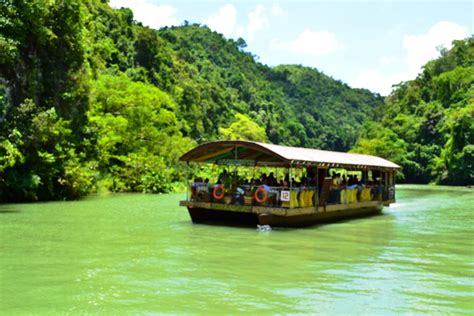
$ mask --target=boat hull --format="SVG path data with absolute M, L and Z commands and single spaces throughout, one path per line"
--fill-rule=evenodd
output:
M 188 206 L 188 210 L 191 218 L 194 223 L 211 223 L 252 226 L 261 225 L 268 225 L 276 227 L 301 227 L 353 218 L 380 214 L 382 210 L 382 205 L 375 206 L 345 209 L 327 212 L 323 210 L 322 211 L 309 214 L 304 214 L 288 216 L 279 215 L 268 213 L 257 213 L 222 210 Z
M 188 207 L 188 211 L 193 223 L 218 223 L 238 225 L 252 226 L 256 226 L 259 222 L 258 214 L 254 213 L 229 211 L 210 209 L 195 207 Z

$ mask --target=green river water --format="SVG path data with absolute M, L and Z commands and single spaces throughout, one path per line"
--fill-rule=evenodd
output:
M 397 191 L 398 203 L 384 209 L 383 215 L 306 228 L 260 231 L 256 229 L 192 224 L 185 208 L 176 206 L 184 194 L 158 195 L 129 194 L 87 198 L 82 201 L 0 205 L 0 313 L 8 315 L 25 314 L 188 314 L 281 314 L 296 313 L 329 315 L 442 314 L 474 314 L 474 189 L 421 186 L 398 186 Z

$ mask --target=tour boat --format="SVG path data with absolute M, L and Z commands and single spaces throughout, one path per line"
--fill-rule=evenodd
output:
M 318 223 L 381 213 L 383 207 L 395 202 L 395 172 L 400 168 L 397 164 L 376 156 L 277 145 L 250 141 L 233 140 L 211 142 L 200 145 L 183 155 L 180 160 L 186 162 L 194 175 L 194 181 L 187 180 L 187 189 L 186 200 L 180 201 L 180 205 L 187 207 L 193 223 L 203 223 L 210 222 L 294 227 L 312 225 Z M 212 176 L 205 180 L 195 175 L 200 172 Z

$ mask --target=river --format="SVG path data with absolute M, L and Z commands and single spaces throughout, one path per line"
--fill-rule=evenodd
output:
M 385 209 L 382 215 L 301 229 L 276 229 L 261 232 L 255 228 L 242 228 L 192 224 L 185 209 L 177 206 L 182 194 L 159 195 L 125 194 L 86 198 L 81 201 L 0 205 L 0 312 L 6 314 L 30 313 L 111 314 L 195 313 L 200 314 L 256 313 L 271 314 L 304 313 L 332 315 L 363 314 L 474 314 L 474 189 L 425 186 L 397 186 L 397 203 Z

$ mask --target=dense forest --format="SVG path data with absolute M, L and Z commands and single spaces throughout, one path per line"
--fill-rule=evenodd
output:
M 440 59 L 430 62 L 416 80 L 400 84 L 387 99 L 364 89 L 353 89 L 315 69 L 296 65 L 283 65 L 273 68 L 262 64 L 247 50 L 245 41 L 228 39 L 204 26 L 184 22 L 182 26 L 153 30 L 135 21 L 130 9 L 113 9 L 105 2 L 97 0 L 77 1 L 11 1 L 0 3 L 0 201 L 42 200 L 72 198 L 103 190 L 119 192 L 170 192 L 183 177 L 183 166 L 176 162 L 180 155 L 197 144 L 216 139 L 246 139 L 283 144 L 346 151 L 350 149 L 377 154 L 394 160 L 403 166 L 402 174 L 406 181 L 460 184 L 472 183 L 473 39 L 457 42 L 451 51 L 443 51 Z
M 433 182 L 443 184 L 473 185 L 474 179 L 474 37 L 461 41 L 454 41 L 452 50 L 440 49 L 441 57 L 427 63 L 416 79 L 399 84 L 385 100 L 384 117 L 379 121 L 367 122 L 362 135 L 352 151 L 373 154 L 389 158 L 401 165 L 403 180 L 410 183 L 426 183 Z

